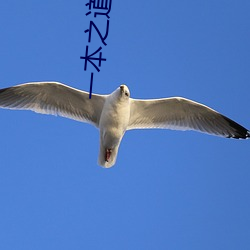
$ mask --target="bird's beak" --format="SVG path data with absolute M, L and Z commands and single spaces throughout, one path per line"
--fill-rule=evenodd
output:
M 124 85 L 120 85 L 121 94 L 122 93 L 124 92 Z

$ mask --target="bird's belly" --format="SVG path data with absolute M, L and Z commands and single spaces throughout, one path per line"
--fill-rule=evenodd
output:
M 124 123 L 124 119 L 122 119 L 112 113 L 112 114 L 107 115 L 104 117 L 102 117 L 100 125 L 100 133 L 102 144 L 106 146 L 107 147 L 112 148 L 118 145 L 124 134 L 126 130 L 127 122 Z
M 100 133 L 103 144 L 105 144 L 105 146 L 112 148 L 116 146 L 120 141 L 124 134 L 126 129 L 125 129 L 123 125 L 116 120 L 116 121 L 107 123 L 109 124 L 108 125 L 101 128 Z
M 105 130 L 104 132 L 103 130 L 102 137 L 102 143 L 105 147 L 110 148 L 115 148 L 119 143 L 124 133 L 120 133 L 119 131 L 113 130 Z

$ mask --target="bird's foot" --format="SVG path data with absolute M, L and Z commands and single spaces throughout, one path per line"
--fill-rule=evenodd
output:
M 110 158 L 112 151 L 111 149 L 106 149 L 105 157 L 105 161 L 108 162 Z

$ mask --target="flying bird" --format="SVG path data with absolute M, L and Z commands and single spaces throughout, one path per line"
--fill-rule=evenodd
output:
M 29 110 L 44 114 L 57 115 L 83 122 L 89 123 L 100 129 L 100 147 L 99 151 L 98 164 L 106 168 L 112 167 L 116 162 L 119 146 L 124 135 L 127 130 L 157 128 L 179 130 L 193 130 L 228 138 L 245 139 L 250 137 L 250 131 L 232 120 L 212 109 L 200 103 L 181 97 L 174 97 L 168 98 L 143 100 L 130 98 L 130 91 L 126 85 L 120 85 L 115 91 L 108 95 L 93 94 L 90 100 L 88 92 L 82 91 L 57 82 L 32 82 L 14 86 L 8 88 L 0 89 L 0 107 L 8 109 Z

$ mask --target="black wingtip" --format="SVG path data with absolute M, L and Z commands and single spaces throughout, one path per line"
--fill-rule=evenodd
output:
M 247 131 L 247 133 L 246 138 L 250 138 L 250 131 Z
M 224 116 L 223 116 L 225 120 L 229 123 L 230 127 L 235 131 L 229 135 L 228 134 L 228 138 L 241 139 L 246 139 L 250 137 L 250 131 L 234 121 Z

